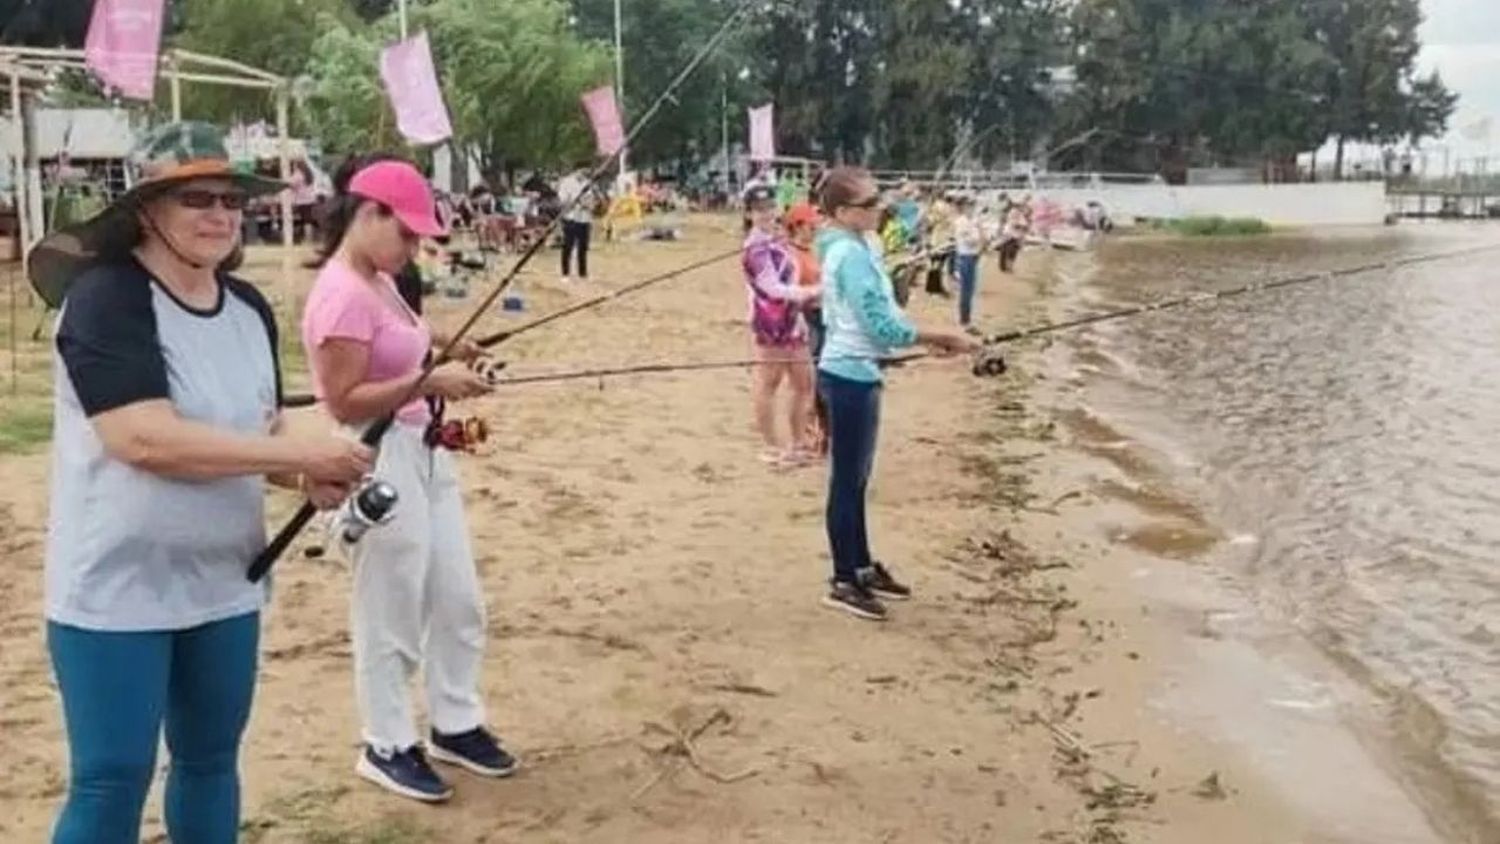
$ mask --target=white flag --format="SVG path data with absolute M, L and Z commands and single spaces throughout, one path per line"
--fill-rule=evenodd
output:
M 768 103 L 764 106 L 749 109 L 749 137 L 750 157 L 752 161 L 768 161 L 775 158 L 774 104 Z

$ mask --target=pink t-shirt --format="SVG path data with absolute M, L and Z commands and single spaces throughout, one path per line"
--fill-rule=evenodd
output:
M 328 339 L 354 340 L 370 346 L 365 382 L 390 380 L 419 371 L 431 344 L 430 332 L 424 321 L 409 309 L 401 299 L 393 280 L 381 273 L 373 284 L 337 258 L 330 260 L 320 271 L 307 300 L 302 322 L 302 338 L 309 357 L 314 390 L 321 399 L 324 394 L 314 352 Z M 401 408 L 396 417 L 403 423 L 425 426 L 431 417 L 425 400 L 419 397 Z

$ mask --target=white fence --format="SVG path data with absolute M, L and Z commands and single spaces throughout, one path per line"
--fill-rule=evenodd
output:
M 1355 183 L 1259 184 L 1180 186 L 1161 184 L 1136 185 L 1107 183 L 1088 188 L 1041 189 L 1038 193 L 1070 209 L 1092 200 L 1100 202 L 1116 220 L 1144 217 L 1170 219 L 1201 216 L 1254 217 L 1279 226 L 1354 225 L 1377 225 L 1384 222 L 1388 211 L 1384 184 L 1379 182 Z

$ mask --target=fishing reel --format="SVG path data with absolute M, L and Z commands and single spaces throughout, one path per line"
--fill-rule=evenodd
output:
M 1007 371 L 1008 367 L 1003 357 L 996 348 L 985 346 L 976 352 L 973 359 L 972 370 L 973 375 L 982 378 L 1003 376 Z
M 488 440 L 489 428 L 486 421 L 478 417 L 470 417 L 462 420 L 449 420 L 430 428 L 428 434 L 428 446 L 436 448 L 443 448 L 454 452 L 471 453 Z
M 356 544 L 370 528 L 388 523 L 393 517 L 400 496 L 390 483 L 371 478 L 351 497 L 339 520 L 341 524 L 340 538 L 347 544 Z
M 507 362 L 487 357 L 479 357 L 470 362 L 469 367 L 473 372 L 485 380 L 489 385 L 493 386 L 499 383 L 501 374 L 507 366 Z
M 367 478 L 331 520 L 328 531 L 330 535 L 336 534 L 346 546 L 356 544 L 371 528 L 391 522 L 400 497 L 393 485 L 374 478 Z M 304 556 L 310 559 L 322 558 L 326 551 L 323 543 L 313 543 L 304 550 Z

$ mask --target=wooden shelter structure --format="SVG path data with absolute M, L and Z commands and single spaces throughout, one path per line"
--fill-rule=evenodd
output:
M 10 108 L 16 129 L 6 151 L 13 161 L 14 205 L 17 215 L 16 228 L 23 273 L 30 248 L 46 234 L 42 211 L 40 169 L 34 138 L 34 126 L 30 116 L 36 100 L 59 69 L 88 69 L 83 50 L 0 45 L 0 76 L 9 80 Z M 289 79 L 236 61 L 179 49 L 167 49 L 160 54 L 158 76 L 169 85 L 172 120 L 182 120 L 182 84 L 206 84 L 264 90 L 276 95 L 276 126 L 279 143 L 279 175 L 286 182 L 290 177 L 291 159 L 289 117 L 291 93 Z M 283 243 L 290 246 L 293 232 L 291 193 L 283 192 L 281 203 Z
M 82 50 L 0 45 L 0 77 L 8 81 L 8 110 L 12 117 L 5 153 L 11 160 L 13 220 L 0 213 L 0 227 L 10 222 L 14 258 L 21 260 L 20 272 L 11 274 L 9 287 L 11 391 L 17 391 L 18 290 L 27 277 L 30 249 L 47 234 L 42 189 L 40 159 L 35 138 L 34 107 L 61 69 L 89 70 Z M 169 87 L 172 120 L 182 120 L 182 83 L 216 85 L 269 91 L 276 95 L 276 124 L 279 141 L 279 173 L 282 180 L 290 182 L 290 151 L 289 112 L 291 95 L 289 79 L 233 60 L 177 49 L 163 50 L 158 60 L 158 79 L 165 79 Z M 282 191 L 280 206 L 283 244 L 290 247 L 293 235 L 291 191 Z

